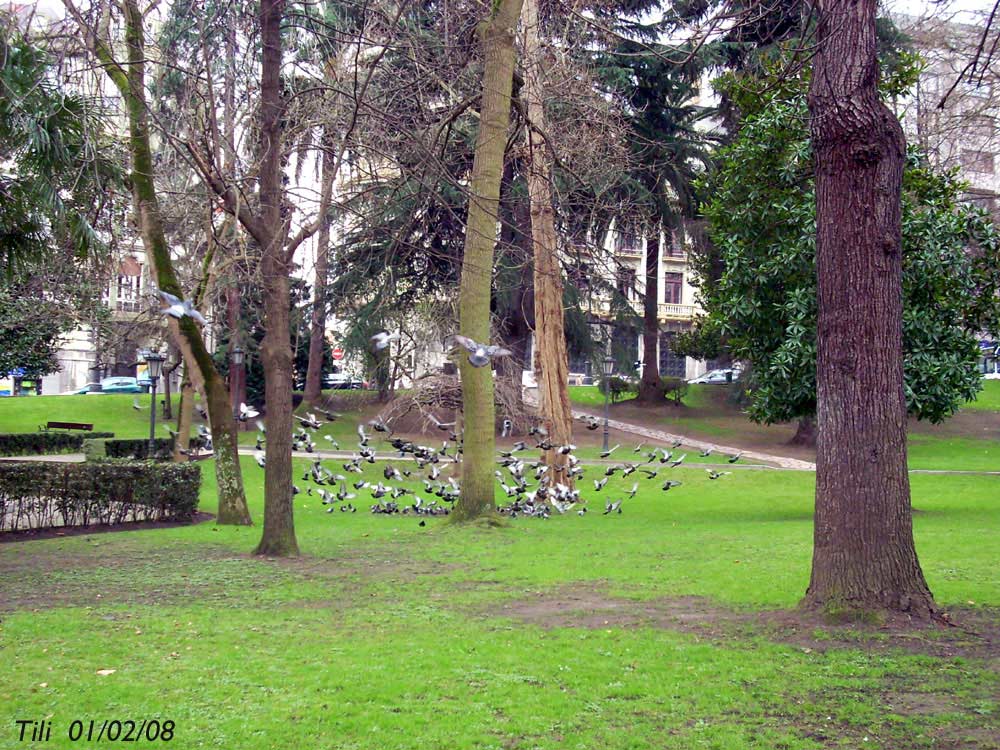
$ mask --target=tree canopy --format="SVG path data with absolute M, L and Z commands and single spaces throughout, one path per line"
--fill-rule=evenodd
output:
M 754 420 L 770 423 L 813 415 L 816 408 L 816 338 L 817 298 L 815 256 L 816 217 L 812 155 L 804 90 L 788 83 L 762 95 L 756 110 L 745 115 L 736 140 L 718 153 L 718 170 L 710 185 L 712 197 L 705 208 L 710 233 L 724 269 L 718 281 L 702 278 L 701 297 L 707 313 L 691 336 L 683 337 L 676 348 L 690 354 L 705 354 L 723 339 L 733 357 L 753 365 L 749 413 Z M 909 413 L 936 423 L 951 415 L 980 389 L 977 337 L 982 331 L 996 332 L 1000 321 L 996 292 L 1000 285 L 997 267 L 1000 239 L 986 213 L 960 201 L 963 185 L 954 172 L 936 173 L 918 153 L 910 150 L 904 172 L 902 202 L 904 388 Z M 744 90 L 743 108 L 752 107 Z

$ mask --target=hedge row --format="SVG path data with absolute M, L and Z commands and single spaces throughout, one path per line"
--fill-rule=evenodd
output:
M 88 460 L 97 460 L 108 458 L 142 460 L 149 458 L 149 439 L 94 439 L 84 441 L 84 451 Z M 166 461 L 171 460 L 174 443 L 173 439 L 157 438 L 154 442 L 153 460 Z
M 115 524 L 132 521 L 189 521 L 196 510 L 201 480 L 200 466 L 190 463 L 180 464 L 148 462 L 101 461 L 89 463 L 0 462 L 0 531 L 7 531 L 96 524 Z
M 84 434 L 60 432 L 33 432 L 31 433 L 22 433 L 0 434 L 0 455 L 6 456 L 35 455 L 82 451 L 84 440 L 95 438 L 113 438 L 115 433 L 107 432 L 96 432 Z

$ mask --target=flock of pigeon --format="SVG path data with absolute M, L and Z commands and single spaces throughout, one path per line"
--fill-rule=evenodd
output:
M 434 427 L 449 434 L 439 448 L 392 436 L 392 428 L 378 418 L 357 427 L 358 448 L 333 471 L 323 463 L 332 460 L 316 456 L 302 476 L 306 496 L 318 497 L 328 512 L 356 513 L 359 494 L 365 491 L 374 502 L 369 511 L 376 515 L 448 516 L 462 489 L 452 470 L 462 454 L 462 437 L 454 432 L 454 424 L 429 417 Z M 509 450 L 499 450 L 495 476 L 502 493 L 511 500 L 498 508 L 500 514 L 510 517 L 546 518 L 574 511 L 583 517 L 589 510 L 581 501 L 581 490 L 568 485 L 565 480 L 582 478 L 583 467 L 573 452 L 577 446 L 552 444 L 545 428 L 537 425 L 529 430 L 532 442 L 518 441 Z M 594 481 L 594 493 L 603 492 L 611 477 L 636 475 L 641 479 L 662 481 L 661 490 L 666 492 L 683 484 L 665 474 L 685 461 L 687 454 L 676 454 L 680 441 L 666 448 L 638 444 L 632 451 L 636 458 L 605 466 L 603 478 Z M 373 482 L 363 478 L 348 480 L 349 474 L 363 474 L 363 464 L 375 464 L 379 459 L 366 426 L 387 436 L 394 454 L 383 459 L 382 479 Z M 319 430 L 323 423 L 315 413 L 307 413 L 305 417 L 296 417 L 301 423 L 292 439 L 297 451 L 315 452 L 316 444 L 309 432 Z M 637 480 L 622 496 L 605 502 L 603 515 L 622 514 L 624 501 L 634 498 L 640 489 Z M 555 469 L 539 460 L 528 460 L 524 452 L 553 450 L 561 462 Z M 266 427 L 258 420 L 256 463 L 265 468 Z M 711 481 L 732 473 L 727 471 L 706 470 Z M 599 454 L 608 459 L 621 448 L 619 444 Z M 742 453 L 725 456 L 730 464 L 738 462 Z M 341 415 L 323 411 L 326 421 L 331 422 Z M 709 447 L 698 455 L 705 458 L 714 452 Z M 293 484 L 293 495 L 302 494 L 301 487 Z M 325 436 L 335 449 L 340 447 L 330 436 Z M 561 478 L 550 476 L 552 472 L 565 475 Z M 419 482 L 423 490 L 411 487 Z
M 387 457 L 382 473 L 385 482 L 362 479 L 348 483 L 347 474 L 363 474 L 362 464 L 376 464 L 376 452 L 363 423 L 357 426 L 358 450 L 341 464 L 342 471 L 331 471 L 318 455 L 304 473 L 301 481 L 309 483 L 304 494 L 319 498 L 328 512 L 357 513 L 358 492 L 367 491 L 371 498 L 370 513 L 377 515 L 447 516 L 462 492 L 459 482 L 450 472 L 462 454 L 462 435 L 454 433 L 455 422 L 442 422 L 432 415 L 427 418 L 439 430 L 449 433 L 439 449 L 392 436 L 392 428 L 379 418 L 366 423 L 374 432 L 384 434 L 400 460 L 407 459 L 406 468 L 393 465 Z M 499 450 L 495 475 L 500 489 L 510 501 L 497 510 L 510 518 L 527 517 L 547 519 L 554 513 L 562 515 L 574 511 L 584 517 L 589 508 L 581 503 L 581 490 L 571 486 L 572 480 L 583 477 L 583 468 L 574 453 L 576 445 L 551 443 L 547 430 L 541 425 L 528 429 L 533 445 L 518 440 L 509 450 Z M 681 486 L 682 482 L 664 475 L 684 462 L 688 454 L 675 454 L 682 442 L 678 441 L 666 448 L 639 444 L 632 451 L 636 458 L 607 466 L 601 479 L 593 480 L 595 494 L 603 492 L 612 476 L 628 477 L 635 474 L 647 481 L 664 479 L 659 488 L 665 492 Z M 498 346 L 482 344 L 464 336 L 454 335 L 454 343 L 468 352 L 469 363 L 476 368 L 486 366 L 494 356 L 509 356 L 511 352 Z M 293 435 L 293 451 L 315 454 L 317 445 L 312 435 L 324 425 L 316 414 L 309 412 L 304 416 L 293 416 L 300 423 Z M 254 457 L 258 467 L 265 468 L 266 428 L 255 408 L 240 404 L 238 419 L 243 422 L 255 419 L 258 430 Z M 201 318 L 188 303 L 161 291 L 160 295 L 168 305 L 163 313 L 178 318 L 188 315 Z M 634 498 L 639 490 L 638 480 L 622 496 L 605 502 L 603 515 L 622 514 L 624 501 Z M 518 455 L 530 451 L 554 451 L 560 463 L 553 466 Z M 399 335 L 382 332 L 370 338 L 371 349 L 376 352 L 386 349 Z M 196 444 L 211 451 L 211 433 L 201 424 Z M 586 429 L 594 431 L 602 424 L 595 416 L 583 416 Z M 707 469 L 709 480 L 716 480 L 732 472 Z M 601 459 L 609 459 L 621 446 L 617 445 L 600 453 Z M 391 483 L 422 483 L 423 492 Z M 503 421 L 502 437 L 507 437 L 513 429 L 509 419 Z M 330 423 L 342 415 L 322 410 L 325 420 Z M 340 450 L 338 442 L 329 435 L 323 436 L 333 450 Z M 731 465 L 740 460 L 742 452 L 725 456 Z M 712 447 L 699 452 L 700 458 L 712 455 Z M 292 486 L 294 496 L 303 492 L 297 484 Z M 201 416 L 207 418 L 204 408 L 197 404 Z M 142 408 L 136 398 L 133 408 Z M 173 438 L 177 433 L 167 427 Z

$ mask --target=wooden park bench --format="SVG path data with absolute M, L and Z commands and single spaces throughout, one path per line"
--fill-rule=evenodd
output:
M 42 430 L 47 431 L 53 429 L 80 430 L 83 431 L 93 431 L 93 423 L 82 423 L 58 421 L 49 421 Z

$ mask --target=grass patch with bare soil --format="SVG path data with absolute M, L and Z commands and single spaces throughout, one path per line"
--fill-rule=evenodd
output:
M 722 750 L 851 748 L 984 750 L 1000 746 L 1000 590 L 996 476 L 913 475 L 916 545 L 931 588 L 959 629 L 888 620 L 880 625 L 830 625 L 795 610 L 809 577 L 813 476 L 807 472 L 742 471 L 711 481 L 702 469 L 672 469 L 683 485 L 666 493 L 646 482 L 620 515 L 601 515 L 604 500 L 623 497 L 634 479 L 615 476 L 599 495 L 588 491 L 590 513 L 459 529 L 439 518 L 370 515 L 365 492 L 355 500 L 359 513 L 332 512 L 305 489 L 295 497 L 296 528 L 303 557 L 287 561 L 253 557 L 262 518 L 262 473 L 249 456 L 243 462 L 254 528 L 193 526 L 0 544 L 0 650 L 8 676 L 0 684 L 0 702 L 11 725 L 0 734 L 0 747 L 21 747 L 10 728 L 15 717 L 52 717 L 54 748 L 74 747 L 65 734 L 73 719 L 153 718 L 175 721 L 175 747 L 453 748 L 718 748 Z M 205 467 L 202 509 L 214 509 L 214 472 Z M 366 478 L 381 478 L 382 462 L 366 467 Z M 589 466 L 583 487 L 604 472 Z M 296 481 L 308 463 L 296 461 Z

